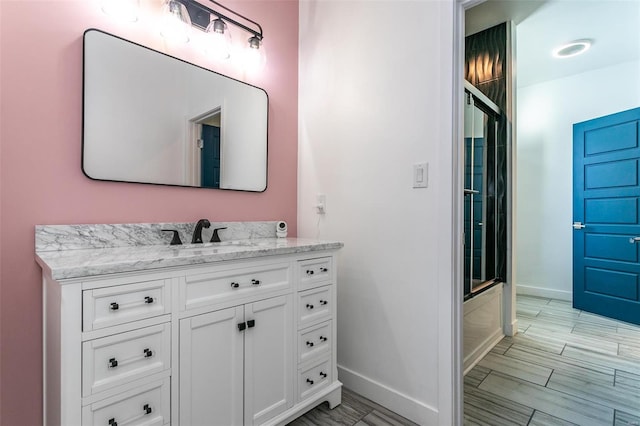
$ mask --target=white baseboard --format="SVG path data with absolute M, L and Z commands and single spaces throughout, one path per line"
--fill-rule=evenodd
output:
M 511 337 L 517 334 L 518 328 L 518 321 L 519 320 L 515 319 L 510 323 L 505 321 L 504 332 L 505 336 L 509 336 Z
M 525 285 L 517 284 L 516 287 L 516 294 L 519 294 L 533 296 L 556 299 L 561 300 L 568 301 L 572 301 L 572 291 L 559 290 Z
M 477 348 L 464 360 L 464 366 L 463 375 L 465 375 L 481 360 L 490 352 L 493 347 L 501 341 L 504 335 L 502 328 L 497 330 L 490 336 Z
M 345 367 L 338 365 L 338 377 L 345 387 L 367 398 L 412 421 L 421 425 L 439 425 L 437 408 L 432 407 L 411 397 Z M 432 379 L 437 380 L 437 376 Z

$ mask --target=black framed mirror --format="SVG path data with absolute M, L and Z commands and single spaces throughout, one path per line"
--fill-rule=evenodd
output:
M 268 96 L 264 90 L 96 29 L 89 29 L 84 33 L 83 94 L 83 131 L 82 170 L 90 179 L 261 192 L 267 188 L 267 171 Z

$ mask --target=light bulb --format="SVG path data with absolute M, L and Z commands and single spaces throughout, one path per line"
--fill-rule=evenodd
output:
M 190 38 L 191 21 L 186 7 L 180 2 L 173 0 L 168 0 L 163 8 L 163 12 L 161 32 L 162 36 L 169 41 L 177 43 L 187 43 Z
M 206 39 L 205 50 L 208 55 L 216 59 L 224 60 L 230 58 L 231 40 L 230 32 L 226 23 L 219 18 L 210 22 L 206 30 Z
M 244 54 L 244 65 L 246 69 L 252 71 L 256 71 L 261 70 L 264 66 L 266 62 L 266 57 L 262 45 L 262 41 L 256 36 L 252 36 L 248 41 L 248 45 L 245 49 Z
M 139 4 L 139 0 L 102 0 L 101 4 L 102 12 L 119 20 L 134 22 L 138 20 Z

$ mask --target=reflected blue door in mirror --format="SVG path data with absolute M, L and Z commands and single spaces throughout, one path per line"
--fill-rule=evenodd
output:
M 220 129 L 219 127 L 203 124 L 201 137 L 203 142 L 201 153 L 201 186 L 209 188 L 220 188 Z

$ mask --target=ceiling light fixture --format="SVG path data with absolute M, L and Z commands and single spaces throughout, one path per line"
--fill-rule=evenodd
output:
M 587 39 L 577 40 L 563 45 L 553 50 L 553 56 L 557 58 L 567 58 L 576 56 L 581 54 L 585 52 L 591 47 L 592 41 Z
M 258 23 L 213 0 L 208 0 L 221 9 L 232 14 L 246 23 L 242 23 L 237 20 L 217 11 L 207 7 L 195 0 L 170 0 L 184 5 L 189 14 L 191 21 L 191 25 L 208 33 L 211 46 L 207 47 L 207 50 L 211 51 L 214 56 L 221 58 L 228 58 L 230 55 L 230 47 L 231 41 L 228 24 L 235 26 L 245 31 L 250 34 L 246 47 L 247 50 L 257 52 L 260 59 L 264 64 L 264 53 L 261 47 L 264 36 L 262 28 Z M 250 25 L 256 28 L 252 28 L 248 25 Z

